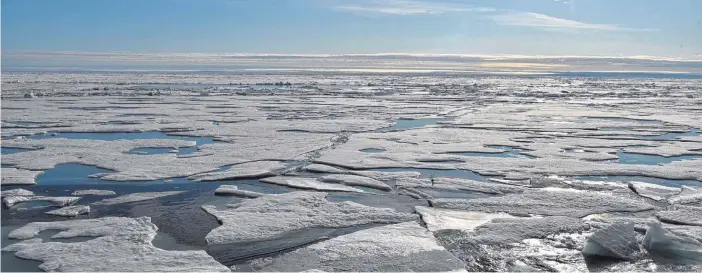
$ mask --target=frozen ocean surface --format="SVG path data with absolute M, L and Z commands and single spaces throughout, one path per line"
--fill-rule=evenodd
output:
M 404 74 L 275 71 L 269 73 L 165 72 L 2 73 L 2 187 L 4 203 L 2 210 L 2 271 L 34 271 L 56 265 L 52 262 L 81 255 L 119 265 L 127 252 L 143 263 L 143 269 L 160 269 L 158 261 L 181 260 L 178 270 L 294 271 L 444 271 L 702 271 L 702 231 L 696 218 L 702 217 L 702 108 L 702 76 L 677 74 L 625 73 L 563 73 L 535 76 L 424 73 Z M 76 261 L 70 267 L 77 270 L 101 270 L 97 265 Z M 71 217 L 46 213 L 61 208 L 85 212 Z M 103 249 L 117 253 L 112 256 L 84 250 Z M 25 233 L 39 227 L 45 230 L 32 237 Z M 59 246 L 64 252 L 50 252 Z

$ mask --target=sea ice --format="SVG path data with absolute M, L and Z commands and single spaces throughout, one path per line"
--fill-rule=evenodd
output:
M 217 244 L 265 240 L 281 236 L 288 232 L 296 231 L 311 228 L 338 228 L 375 223 L 395 223 L 418 219 L 416 214 L 403 213 L 387 208 L 375 208 L 348 201 L 340 202 L 333 202 L 326 200 L 327 193 L 319 192 L 302 192 L 268 195 L 254 199 L 245 200 L 226 210 L 219 210 L 210 206 L 202 206 L 206 211 L 216 217 L 222 222 L 222 226 L 213 229 L 206 237 L 208 244 Z
M 44 201 L 49 202 L 53 206 L 62 207 L 70 205 L 76 202 L 82 198 L 80 197 L 63 197 L 41 196 L 9 196 L 4 198 L 3 197 L 3 202 L 6 207 L 9 208 L 19 203 L 33 201 Z
M 18 258 L 42 261 L 39 269 L 47 271 L 89 272 L 104 271 L 117 272 L 121 271 L 128 272 L 145 271 L 170 272 L 174 271 L 189 272 L 230 272 L 227 267 L 217 262 L 204 251 L 167 251 L 153 246 L 152 241 L 157 233 L 157 227 L 151 222 L 149 217 L 132 218 L 118 217 L 107 217 L 103 218 L 61 221 L 57 222 L 37 222 L 31 223 L 10 232 L 9 237 L 15 239 L 29 239 L 34 237 L 44 230 L 62 230 L 51 238 L 70 238 L 80 236 L 97 237 L 88 241 L 71 243 L 53 242 L 44 242 L 39 238 L 24 241 L 5 247 L 2 251 L 13 251 Z
M 279 161 L 253 161 L 255 162 L 250 162 L 234 165 L 228 170 L 198 174 L 188 177 L 188 179 L 199 181 L 212 181 L 234 179 L 257 178 L 275 175 L 273 171 L 284 168 L 286 165 Z
M 466 272 L 464 264 L 439 244 L 431 233 L 414 222 L 405 222 L 403 223 L 371 228 L 344 235 L 311 245 L 280 256 L 261 268 L 260 271 L 293 271 L 344 272 L 378 272 L 382 271 L 403 272 Z
M 0 184 L 3 185 L 32 185 L 36 184 L 35 180 L 36 176 L 43 172 L 37 171 L 31 171 L 22 169 L 12 168 L 7 168 L 3 167 L 0 171 L 1 175 Z
M 702 208 L 698 207 L 678 205 L 679 206 L 672 206 L 672 208 L 668 210 L 657 211 L 655 215 L 662 221 L 665 222 L 677 224 L 702 226 Z
M 266 195 L 266 194 L 251 191 L 243 190 L 238 189 L 238 187 L 233 185 L 221 185 L 215 190 L 215 194 L 218 195 L 227 195 L 245 198 L 257 198 Z
M 681 192 L 681 188 L 676 188 L 642 182 L 635 182 L 633 181 L 628 183 L 629 188 L 641 196 L 645 197 L 650 198 L 656 201 L 661 201 L 678 194 Z
M 447 229 L 452 229 L 472 231 L 479 226 L 489 222 L 493 219 L 500 218 L 515 218 L 515 217 L 506 213 L 488 213 L 480 212 L 462 211 L 442 209 L 420 206 L 415 207 L 416 212 L 420 214 L 422 219 L 426 224 L 428 229 L 433 232 L 435 231 Z
M 320 177 L 319 180 L 323 182 L 334 183 L 338 183 L 349 186 L 360 186 L 372 188 L 385 191 L 390 191 L 393 189 L 383 182 L 376 180 L 372 178 L 362 176 L 345 174 L 333 174 Z
M 108 190 L 107 190 L 87 189 L 89 190 L 77 190 L 70 194 L 76 196 L 88 195 L 103 196 L 116 195 L 116 192 L 109 190 Z
M 90 212 L 90 207 L 85 205 L 76 205 L 74 206 L 69 206 L 58 209 L 45 212 L 47 214 L 61 216 L 71 217 L 76 216 L 82 214 L 86 214 Z
M 635 259 L 641 250 L 636 235 L 633 221 L 628 223 L 616 223 L 595 232 L 589 237 L 587 243 L 582 251 L 584 254 L 589 255 L 609 257 L 620 259 Z
M 503 212 L 524 215 L 530 214 L 547 215 L 558 215 L 576 217 L 584 217 L 591 214 L 611 212 L 637 212 L 655 209 L 652 205 L 639 201 L 620 196 L 615 197 L 608 194 L 576 190 L 536 189 L 538 190 L 528 190 L 521 194 L 510 194 L 505 196 L 473 199 L 460 199 L 442 198 L 431 200 L 432 205 L 439 208 L 456 209 L 472 211 L 493 212 Z
M 260 180 L 261 182 L 274 184 L 291 187 L 293 188 L 308 189 L 323 191 L 331 191 L 354 192 L 365 192 L 359 189 L 348 186 L 343 185 L 320 182 L 315 178 L 293 177 L 281 176 L 277 176 L 273 177 L 264 178 Z
M 169 196 L 180 194 L 186 191 L 165 191 L 163 192 L 142 192 L 127 194 L 112 198 L 102 200 L 93 204 L 97 205 L 110 205 L 128 203 L 141 201 L 154 199 Z
M 1 192 L 1 196 L 3 197 L 16 196 L 33 196 L 34 194 L 33 192 L 28 190 L 22 189 L 13 189 L 11 190 L 5 190 Z
M 684 263 L 692 263 L 699 264 L 702 260 L 702 243 L 689 237 L 677 236 L 669 231 L 662 227 L 660 222 L 651 222 L 647 231 L 642 244 L 650 253 L 678 261 Z

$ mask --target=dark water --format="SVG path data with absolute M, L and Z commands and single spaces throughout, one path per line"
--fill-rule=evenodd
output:
M 378 153 L 386 151 L 385 149 L 373 148 L 367 148 L 359 150 L 362 152 L 371 153 Z
M 654 165 L 665 164 L 677 161 L 686 160 L 698 159 L 702 159 L 702 156 L 700 155 L 678 156 L 666 157 L 655 155 L 647 155 L 643 154 L 629 153 L 621 151 L 617 151 L 617 155 L 619 158 L 618 163 L 623 164 L 633 164 Z
M 11 148 L 6 148 L 2 147 L 4 148 L 0 148 L 0 154 L 12 154 L 24 152 L 28 151 L 32 151 L 32 149 Z

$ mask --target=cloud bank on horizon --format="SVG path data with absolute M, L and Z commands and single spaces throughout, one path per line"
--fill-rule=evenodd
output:
M 3 71 L 86 71 L 142 71 L 146 70 L 163 71 L 288 71 L 353 72 L 442 73 L 480 73 L 533 74 L 567 72 L 638 72 L 661 73 L 687 73 L 702 74 L 702 55 L 698 58 L 678 58 L 647 56 L 542 56 L 506 55 L 437 54 L 382 53 L 368 54 L 259 54 L 237 53 L 224 54 L 202 53 L 139 53 L 117 52 L 73 52 L 61 51 L 49 52 L 10 52 L 3 54 Z
M 333 68 L 348 65 L 350 70 L 371 67 L 394 69 L 400 64 L 416 69 L 504 69 L 539 70 L 566 69 L 696 71 L 702 55 L 702 18 L 697 11 L 702 10 L 702 1 L 694 0 L 655 1 L 650 0 L 319 0 L 233 1 L 229 0 L 169 1 L 112 0 L 106 1 L 78 0 L 55 1 L 48 0 L 3 0 L 2 5 L 2 70 L 48 67 L 126 67 L 176 65 L 190 68 L 198 65 L 234 68 L 283 68 L 293 66 L 292 58 L 296 58 L 301 68 Z

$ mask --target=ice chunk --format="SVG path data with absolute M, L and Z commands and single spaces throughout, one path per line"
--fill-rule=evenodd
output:
M 163 192 L 144 192 L 128 194 L 109 199 L 105 199 L 101 201 L 94 203 L 96 205 L 110 205 L 128 203 L 154 199 L 169 196 L 180 194 L 186 191 L 165 191 Z
M 681 188 L 676 188 L 659 185 L 650 183 L 640 182 L 635 182 L 633 181 L 628 183 L 629 188 L 641 196 L 645 197 L 650 198 L 656 201 L 660 201 L 664 200 L 681 192 Z
M 49 202 L 53 206 L 62 207 L 70 205 L 76 202 L 82 198 L 80 197 L 62 197 L 40 196 L 10 196 L 2 199 L 5 206 L 9 208 L 19 203 L 33 201 L 45 201 Z
M 421 206 L 416 206 L 415 208 L 416 212 L 420 214 L 422 219 L 426 224 L 428 229 L 433 232 L 434 231 L 446 229 L 454 229 L 472 231 L 479 226 L 489 222 L 493 219 L 500 218 L 514 218 L 514 216 L 504 213 L 487 213 L 481 212 L 461 211 L 441 209 Z
M 685 263 L 698 263 L 702 262 L 702 243 L 694 239 L 688 237 L 678 236 L 663 228 L 660 222 L 651 222 L 642 243 L 642 244 L 650 253 Z
M 349 172 L 349 171 L 338 168 L 332 166 L 321 164 L 311 164 L 304 167 L 303 170 L 310 172 L 325 173 L 333 173 L 344 174 Z
M 653 210 L 653 206 L 644 202 L 627 198 L 622 196 L 615 196 L 603 193 L 574 190 L 541 189 L 537 190 L 528 190 L 521 194 L 511 194 L 504 196 L 472 199 L 439 198 L 431 201 L 433 207 L 488 212 L 503 212 L 524 215 L 528 214 L 551 215 L 558 215 L 576 217 L 584 217 L 591 214 L 611 212 L 635 212 Z
M 426 272 L 465 271 L 464 264 L 439 244 L 431 233 L 414 222 L 403 223 L 372 228 L 341 236 L 305 247 L 276 258 L 268 265 L 259 270 L 264 271 L 303 271 L 313 269 L 325 272 L 373 272 L 384 271 L 407 272 Z
M 215 194 L 218 195 L 228 195 L 245 198 L 257 198 L 265 195 L 266 194 L 251 191 L 243 190 L 238 189 L 238 187 L 233 185 L 221 185 L 215 190 Z
M 87 189 L 89 190 L 78 190 L 74 191 L 71 195 L 78 196 L 86 195 L 105 196 L 112 195 L 116 195 L 115 191 L 107 190 Z
M 90 207 L 85 205 L 77 205 L 75 206 L 69 206 L 58 209 L 45 212 L 47 214 L 61 216 L 71 217 L 76 216 L 82 214 L 86 214 L 90 212 Z
M 433 187 L 439 188 L 465 190 L 485 193 L 494 194 L 519 193 L 524 191 L 526 187 L 515 186 L 492 182 L 484 182 L 467 179 L 455 178 L 438 177 L 433 179 Z
M 245 200 L 228 210 L 219 210 L 210 206 L 203 206 L 203 209 L 217 218 L 222 222 L 222 226 L 213 229 L 206 237 L 208 244 L 219 244 L 271 239 L 283 235 L 288 232 L 297 231 L 309 228 L 339 228 L 374 223 L 395 223 L 418 219 L 416 214 L 403 213 L 387 208 L 375 208 L 348 201 L 340 202 L 331 202 L 326 199 L 327 193 L 302 191 L 273 195 L 268 195 L 253 199 Z
M 683 186 L 682 191 L 679 195 L 669 198 L 668 202 L 672 204 L 681 204 L 685 205 L 698 204 L 702 204 L 702 189 L 693 188 L 691 187 Z
M 16 196 L 33 196 L 34 194 L 33 192 L 28 190 L 22 189 L 13 189 L 11 190 L 6 190 L 1 192 L 1 196 L 3 197 Z
M 292 177 L 280 176 L 275 176 L 277 177 L 272 177 L 261 179 L 260 182 L 268 183 L 286 186 L 295 188 L 306 189 L 318 190 L 323 191 L 332 191 L 355 192 L 364 192 L 363 190 L 357 189 L 349 186 L 320 182 L 313 178 Z
M 634 259 L 641 250 L 640 249 L 633 222 L 627 223 L 615 223 L 603 229 L 596 231 L 593 235 L 589 237 L 587 243 L 582 251 L 584 255 L 589 255 L 609 257 L 620 259 Z
M 4 166 L 1 170 L 1 174 L 0 185 L 32 185 L 36 184 L 35 180 L 36 176 L 42 173 L 41 171 L 31 171 L 22 169 L 12 168 L 4 168 Z
M 189 179 L 197 181 L 213 181 L 233 179 L 259 178 L 273 175 L 273 171 L 284 168 L 287 166 L 279 161 L 256 161 L 254 162 L 243 163 L 231 166 L 228 170 L 224 171 L 212 172 L 199 174 L 188 177 Z
M 331 174 L 319 178 L 320 181 L 324 182 L 335 183 L 339 183 L 344 185 L 353 186 L 362 186 L 376 189 L 386 191 L 390 191 L 393 189 L 383 182 L 367 177 L 355 175 L 341 174 Z
M 702 208 L 689 206 L 674 206 L 671 210 L 661 211 L 657 211 L 656 215 L 661 221 L 678 224 L 702 226 Z
M 153 246 L 152 242 L 157 232 L 157 227 L 152 224 L 149 217 L 132 218 L 120 217 L 105 217 L 105 218 L 48 222 L 37 222 L 31 223 L 10 232 L 9 237 L 16 239 L 27 239 L 37 236 L 41 231 L 57 229 L 62 231 L 52 236 L 52 238 L 68 238 L 80 236 L 97 237 L 88 241 L 71 243 L 51 242 L 44 243 L 39 239 L 26 240 L 6 247 L 2 251 L 13 251 L 18 258 L 42 261 L 39 269 L 46 271 L 92 272 L 101 271 L 120 272 L 152 271 L 169 272 L 175 271 L 188 272 L 228 272 L 229 268 L 217 262 L 204 251 L 167 251 Z

